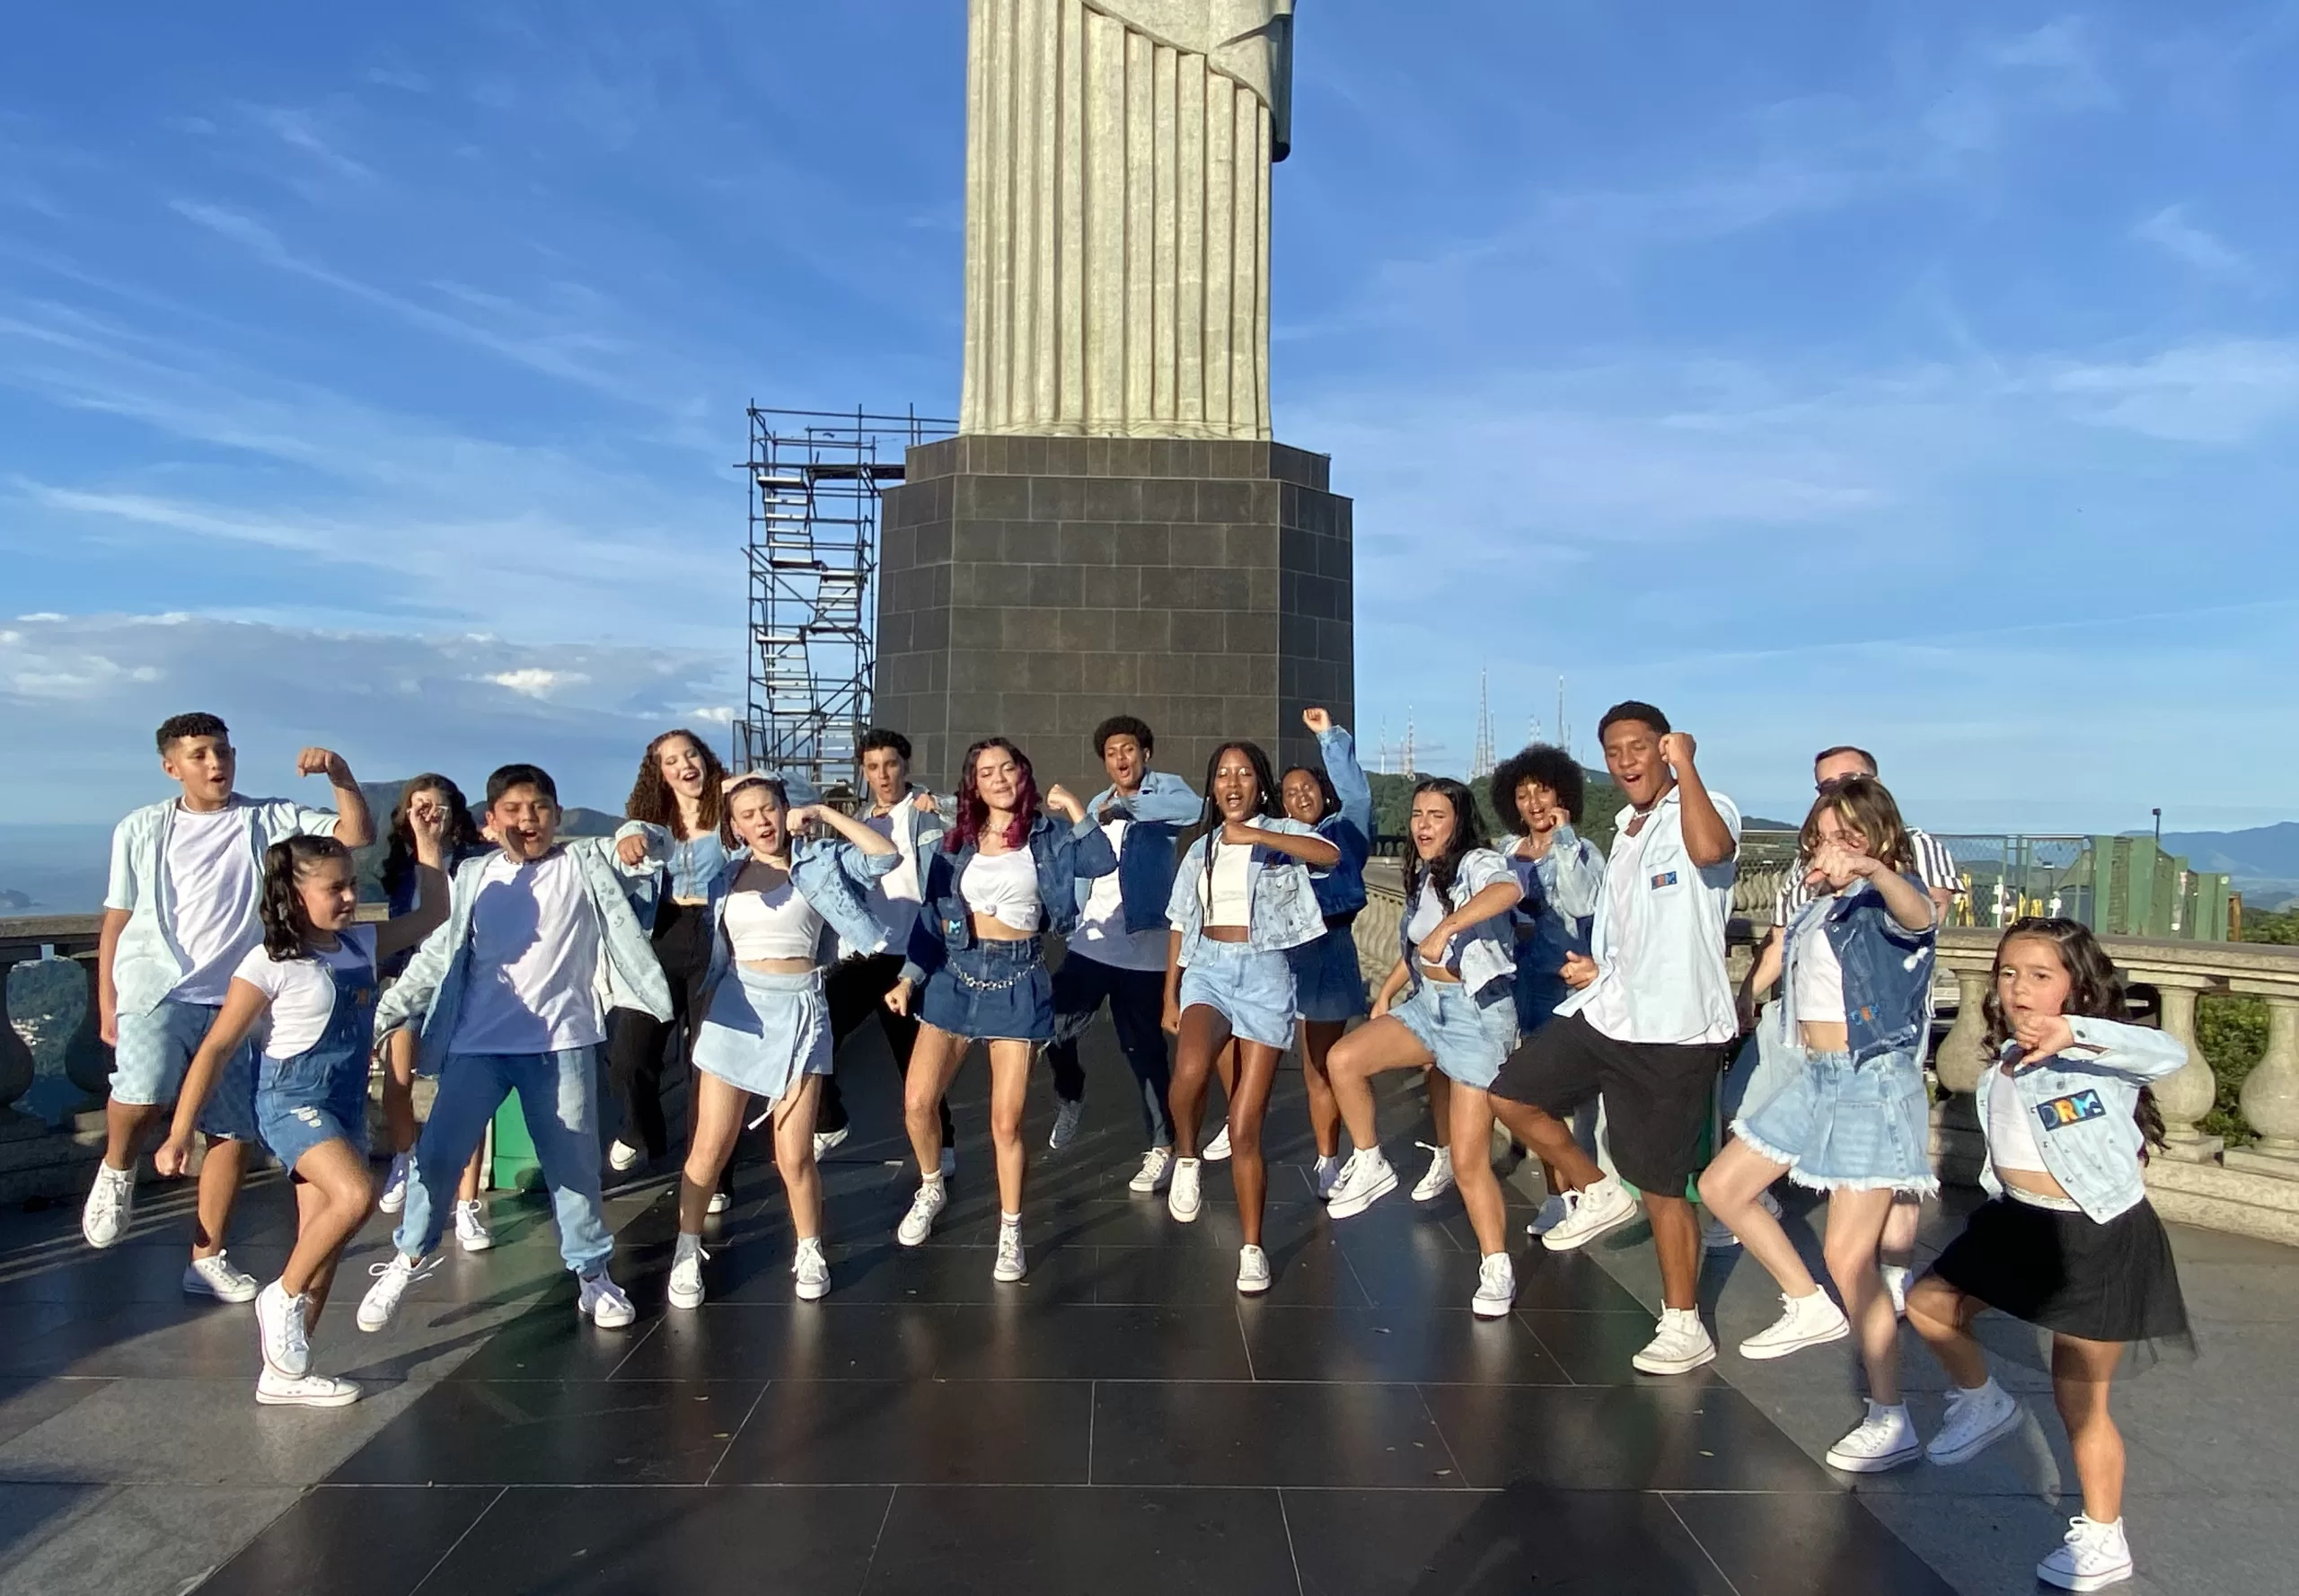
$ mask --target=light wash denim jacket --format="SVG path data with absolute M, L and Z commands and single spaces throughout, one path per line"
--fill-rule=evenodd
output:
M 2037 1144 L 2049 1173 L 2091 1220 L 2104 1223 L 2139 1204 L 2146 1195 L 2141 1170 L 2145 1144 L 2134 1115 L 2142 1086 L 2182 1069 L 2188 1059 L 2184 1043 L 2161 1031 L 2091 1017 L 2069 1017 L 2077 1048 L 2005 1073 L 1995 1066 L 1982 1071 L 1977 1092 L 1977 1110 L 1981 1126 L 1987 1126 L 1990 1093 L 2007 1080 L 2025 1112 L 2035 1117 Z M 1991 1158 L 1981 1172 L 1982 1185 L 1992 1196 L 2003 1194 Z
M 1166 927 L 1166 909 L 1176 869 L 1175 843 L 1181 831 L 1200 820 L 1203 801 L 1180 776 L 1153 769 L 1146 772 L 1141 789 L 1130 798 L 1119 798 L 1114 785 L 1105 788 L 1086 806 L 1087 816 L 1098 822 L 1102 807 L 1114 800 L 1131 818 L 1119 852 L 1117 870 L 1125 929 L 1130 933 Z M 1082 912 L 1091 893 L 1090 877 L 1077 883 L 1078 904 Z
M 885 949 L 890 933 L 868 909 L 870 884 L 895 870 L 903 862 L 900 852 L 868 853 L 842 838 L 795 840 L 789 877 L 796 891 L 821 917 L 837 946 L 872 955 Z M 725 867 L 708 883 L 707 898 L 712 933 L 705 1001 L 734 964 L 731 945 L 724 930 L 725 913 L 736 880 L 752 856 L 747 850 L 729 855 Z
M 1246 946 L 1255 951 L 1281 951 L 1315 940 L 1326 932 L 1313 886 L 1313 871 L 1299 860 L 1257 843 L 1250 851 L 1247 871 L 1250 913 Z M 1204 906 L 1200 892 L 1212 833 L 1193 842 L 1181 858 L 1166 913 L 1170 927 L 1182 933 L 1181 963 L 1189 964 L 1202 940 Z M 1314 835 L 1314 829 L 1287 816 L 1253 818 L 1256 828 L 1298 835 Z
M 1361 912 L 1368 901 L 1362 871 L 1370 851 L 1374 819 L 1372 796 L 1369 783 L 1355 754 L 1352 734 L 1337 725 L 1318 736 L 1321 756 L 1342 807 L 1316 824 L 1316 833 L 1336 846 L 1342 857 L 1331 869 L 1310 877 L 1319 908 L 1328 925 Z
M 139 1018 L 154 1010 L 183 979 L 189 967 L 173 938 L 174 913 L 165 868 L 166 850 L 179 800 L 170 799 L 140 807 L 123 818 L 114 829 L 105 909 L 130 913 L 116 947 L 113 972 L 119 1015 Z M 338 818 L 335 811 L 309 807 L 286 799 L 251 799 L 233 793 L 226 807 L 242 819 L 259 880 L 265 851 L 274 843 L 295 835 L 333 836 Z
M 1116 854 L 1090 813 L 1074 824 L 1042 812 L 1034 821 L 1026 839 L 1037 876 L 1043 933 L 1066 938 L 1081 919 L 1078 884 L 1117 869 Z M 978 841 L 954 853 L 939 846 L 926 860 L 921 907 L 911 936 L 902 976 L 916 988 L 945 963 L 948 951 L 973 944 L 972 917 L 960 887 L 965 870 L 979 851 Z
M 1512 910 L 1504 910 L 1455 935 L 1444 963 L 1482 1008 L 1514 1002 L 1515 948 L 1511 931 Z M 1462 855 L 1450 894 L 1437 896 L 1441 913 L 1450 913 L 1489 886 L 1499 884 L 1518 885 L 1516 874 L 1499 851 L 1474 847 Z M 1416 904 L 1409 899 L 1399 920 L 1400 955 L 1409 970 L 1409 991 L 1417 991 L 1423 980 L 1421 964 L 1409 928 Z
M 400 979 L 384 992 L 377 1006 L 374 1032 L 378 1038 L 411 1023 L 418 1027 L 418 1070 L 436 1075 L 445 1065 L 471 975 L 471 934 L 473 906 L 486 872 L 482 867 L 458 868 L 452 882 L 448 919 L 419 946 Z M 636 868 L 621 865 L 612 839 L 575 839 L 557 845 L 576 858 L 602 932 L 601 983 L 603 1008 L 634 1008 L 663 1021 L 673 1017 L 671 993 L 647 930 L 633 906 L 630 884 L 656 872 L 664 860 L 653 855 Z
M 1547 852 L 1537 861 L 1521 857 L 1513 843 L 1503 855 L 1525 894 L 1512 914 L 1516 924 L 1530 930 L 1519 942 L 1518 964 L 1542 975 L 1557 975 L 1569 954 L 1589 955 L 1593 918 L 1603 895 L 1607 861 L 1596 847 L 1567 824 L 1555 827 Z
M 1834 950 L 1842 972 L 1844 1009 L 1850 1053 L 1855 1065 L 1890 1053 L 1919 1059 L 1931 1019 L 1931 990 L 1938 928 L 1912 931 L 1901 925 L 1877 890 L 1863 881 L 1859 891 L 1834 892 L 1812 918 L 1801 912 L 1785 931 L 1776 1022 L 1787 1045 L 1799 1045 L 1794 1001 L 1796 968 L 1808 954 L 1812 927 L 1817 924 Z M 1921 878 L 1910 871 L 1903 877 L 1920 893 L 1925 890 Z

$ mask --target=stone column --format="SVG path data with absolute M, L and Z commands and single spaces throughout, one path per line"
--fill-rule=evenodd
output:
M 15 964 L 27 961 L 15 955 L 0 952 L 0 1119 L 17 1116 L 13 1106 L 29 1090 L 34 1079 L 35 1063 L 29 1047 L 14 1027 L 8 1002 L 7 986 L 9 974 Z
M 1992 980 L 1987 971 L 1953 970 L 1960 989 L 1957 1015 L 1934 1057 L 1934 1071 L 1944 1091 L 1968 1097 L 1976 1092 L 1977 1082 L 1989 1060 L 1985 1045 L 1986 1025 L 1983 1008 Z
M 2253 1147 L 2228 1151 L 2224 1159 L 2228 1168 L 2299 1180 L 2299 992 L 2270 991 L 2263 993 L 2268 1008 L 2268 1036 L 2264 1054 L 2244 1083 L 2239 1098 L 2243 1114 L 2260 1139 Z
M 107 1098 L 114 1065 L 113 1050 L 99 1035 L 99 1006 L 97 1001 L 96 954 L 93 950 L 73 956 L 83 970 L 87 992 L 80 1024 L 67 1042 L 65 1054 L 66 1073 L 73 1084 L 89 1096 L 79 1107 L 82 1112 L 101 1107 Z
M 2224 1139 L 2202 1133 L 2197 1126 L 2216 1103 L 2216 1082 L 2208 1062 L 2197 1044 L 2197 1001 L 2199 992 L 2217 984 L 2205 976 L 2184 979 L 2149 971 L 2138 978 L 2155 987 L 2159 995 L 2162 1030 L 2183 1044 L 2189 1061 L 2179 1071 L 2153 1084 L 2153 1092 L 2165 1122 L 2166 1143 L 2160 1155 L 2190 1163 L 2209 1163 L 2220 1157 Z

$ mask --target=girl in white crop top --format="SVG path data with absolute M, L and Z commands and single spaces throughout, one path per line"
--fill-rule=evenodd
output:
M 728 896 L 724 919 L 725 930 L 734 957 L 742 965 L 755 966 L 781 961 L 814 961 L 824 926 L 823 918 L 787 877 L 779 886 L 765 889 L 738 890 Z
M 1029 933 L 1039 930 L 1042 913 L 1035 855 L 1026 848 L 999 854 L 978 852 L 967 866 L 958 886 L 970 911 L 990 917 L 1017 932 Z
M 1216 851 L 1210 874 L 1209 903 L 1204 923 L 1209 926 L 1250 928 L 1250 870 L 1253 850 L 1249 847 L 1229 847 Z

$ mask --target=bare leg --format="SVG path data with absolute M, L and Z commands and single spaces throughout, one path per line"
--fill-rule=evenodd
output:
M 1922 1213 L 1922 1198 L 1912 1194 L 1896 1194 L 1894 1204 L 1885 1226 L 1879 1249 L 1881 1261 L 1887 1265 L 1907 1268 L 1912 1265 Z
M 1697 1270 L 1702 1251 L 1699 1224 L 1692 1204 L 1680 1194 L 1665 1197 L 1646 1190 L 1643 1199 L 1652 1232 L 1661 1275 L 1663 1306 L 1684 1310 L 1696 1309 Z
M 1026 1151 L 1022 1130 L 1034 1044 L 1017 1040 L 992 1040 L 988 1044 L 991 1074 L 991 1116 L 1002 1215 L 1020 1213 L 1026 1172 Z M 938 1124 L 933 1132 L 938 1140 Z
M 1195 1160 L 1199 1155 L 1209 1077 L 1215 1071 L 1217 1057 L 1228 1050 L 1231 1034 L 1226 1018 L 1209 1005 L 1196 1004 L 1183 1011 L 1168 1098 L 1175 1135 L 1176 1156 Z
M 1233 1186 L 1238 1203 L 1243 1239 L 1246 1245 L 1260 1245 L 1266 1187 L 1266 1171 L 1261 1146 L 1263 1127 L 1268 1100 L 1282 1054 L 1280 1049 L 1266 1045 L 1241 1040 L 1235 1045 L 1240 1065 L 1238 1079 L 1228 1103 Z
M 1453 1164 L 1455 1180 L 1477 1240 L 1481 1256 L 1507 1252 L 1505 1204 L 1489 1152 L 1493 1117 L 1487 1091 L 1452 1082 L 1449 1097 L 1451 1145 L 1456 1151 Z
M 151 1124 L 163 1113 L 161 1106 L 128 1104 L 107 1098 L 106 1108 L 107 1145 L 103 1161 L 115 1170 L 129 1169 L 144 1148 Z
M 904 1104 L 905 1125 L 923 1177 L 939 1178 L 942 1143 L 939 1109 L 964 1057 L 969 1042 L 921 1022 L 905 1074 Z
M 703 1231 L 709 1204 L 739 1137 L 751 1095 L 718 1078 L 698 1070 L 691 1074 L 690 1087 L 693 1098 L 692 1128 L 680 1186 L 678 1230 L 684 1235 L 699 1235 Z
M 2109 1523 L 2121 1518 L 2126 1464 L 2125 1446 L 2108 1409 L 2111 1379 L 2123 1354 L 2123 1345 L 2054 1335 L 2052 1350 L 2054 1399 L 2067 1433 L 2083 1493 L 2084 1515 L 2095 1522 Z
M 801 1240 L 820 1239 L 822 1200 L 819 1171 L 812 1147 L 824 1075 L 806 1074 L 776 1106 L 773 1123 L 776 1163 L 781 1174 L 796 1237 Z
M 1898 1406 L 1901 1399 L 1898 1362 L 1898 1320 L 1876 1261 L 1878 1245 L 1893 1203 L 1889 1190 L 1837 1190 L 1830 1192 L 1824 1248 L 1830 1274 L 1861 1348 L 1872 1400 L 1886 1406 Z
M 211 1257 L 222 1251 L 230 1215 L 242 1183 L 246 1150 L 242 1142 L 209 1136 L 207 1150 L 198 1177 L 196 1227 L 190 1253 L 195 1258 Z
M 1602 1169 L 1576 1142 L 1569 1122 L 1562 1121 L 1536 1106 L 1493 1095 L 1489 1098 L 1495 1117 L 1550 1170 L 1555 1171 L 1558 1183 L 1552 1191 L 1581 1190 L 1602 1178 Z
M 478 1200 L 481 1194 L 484 1173 L 484 1142 L 481 1148 L 474 1151 L 459 1181 L 457 1195 L 460 1201 L 467 1202 Z
M 1452 1103 L 1452 1080 L 1431 1063 L 1424 1071 L 1425 1087 L 1435 1146 L 1441 1151 L 1451 1148 Z
M 1788 1168 L 1760 1154 L 1737 1136 L 1729 1136 L 1722 1150 L 1698 1179 L 1702 1202 L 1733 1231 L 1748 1252 L 1791 1298 L 1807 1298 L 1819 1287 L 1779 1222 L 1757 1199 Z M 1832 1200 L 1829 1222 L 1833 1228 L 1836 1208 Z
M 306 1295 L 305 1326 L 315 1324 L 325 1303 L 341 1251 L 373 1211 L 374 1193 L 366 1158 L 340 1139 L 326 1142 L 306 1152 L 295 1165 L 298 1218 L 297 1238 L 279 1280 L 289 1295 Z
M 1308 1116 L 1318 1158 L 1336 1157 L 1339 1150 L 1340 1114 L 1329 1079 L 1327 1062 L 1332 1050 L 1346 1033 L 1346 1022 L 1303 1020 L 1299 1022 L 1299 1047 L 1301 1054 Z
M 1425 1069 L 1434 1061 L 1414 1032 L 1395 1017 L 1384 1015 L 1343 1037 L 1330 1051 L 1326 1066 L 1338 1113 L 1348 1128 L 1352 1147 L 1360 1151 L 1378 1148 L 1377 1113 L 1370 1077 L 1379 1072 L 1407 1068 Z
M 384 1071 L 382 1092 L 382 1102 L 392 1153 L 402 1156 L 411 1152 L 416 1145 L 418 1129 L 412 1105 L 412 1089 L 418 1054 L 417 1039 L 412 1027 L 402 1027 L 391 1032 L 384 1041 Z
M 1907 1297 L 1907 1319 L 1958 1387 L 1969 1391 L 1986 1384 L 1989 1377 L 1986 1352 L 1969 1328 L 1971 1320 L 1986 1306 L 1977 1299 L 1960 1292 L 1935 1275 L 1925 1275 L 1912 1287 Z

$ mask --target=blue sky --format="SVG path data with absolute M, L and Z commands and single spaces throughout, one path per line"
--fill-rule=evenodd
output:
M 1439 768 L 1467 763 L 1481 666 L 1504 741 L 1550 719 L 1560 672 L 1581 749 L 1606 701 L 1649 697 L 1698 735 L 1713 782 L 1773 814 L 1797 805 L 1816 746 L 1867 743 L 1915 817 L 1939 829 L 2070 829 L 2238 826 L 2291 816 L 2299 481 L 2298 4 L 1668 4 L 1621 0 L 1494 0 L 1416 43 L 1385 0 L 1304 0 L 1299 15 L 1294 154 L 1275 176 L 1273 403 L 1281 438 L 1334 454 L 1335 487 L 1357 498 L 1361 732 L 1415 726 Z M 16 754 L 0 822 L 98 820 L 158 791 L 148 728 L 190 704 L 233 720 L 255 789 L 279 788 L 295 745 L 331 740 L 374 776 L 542 757 L 577 800 L 613 806 L 646 736 L 741 702 L 743 403 L 954 410 L 958 375 L 964 18 L 956 0 L 867 5 L 48 6 L 21 17 L 0 67 L 0 726 Z

